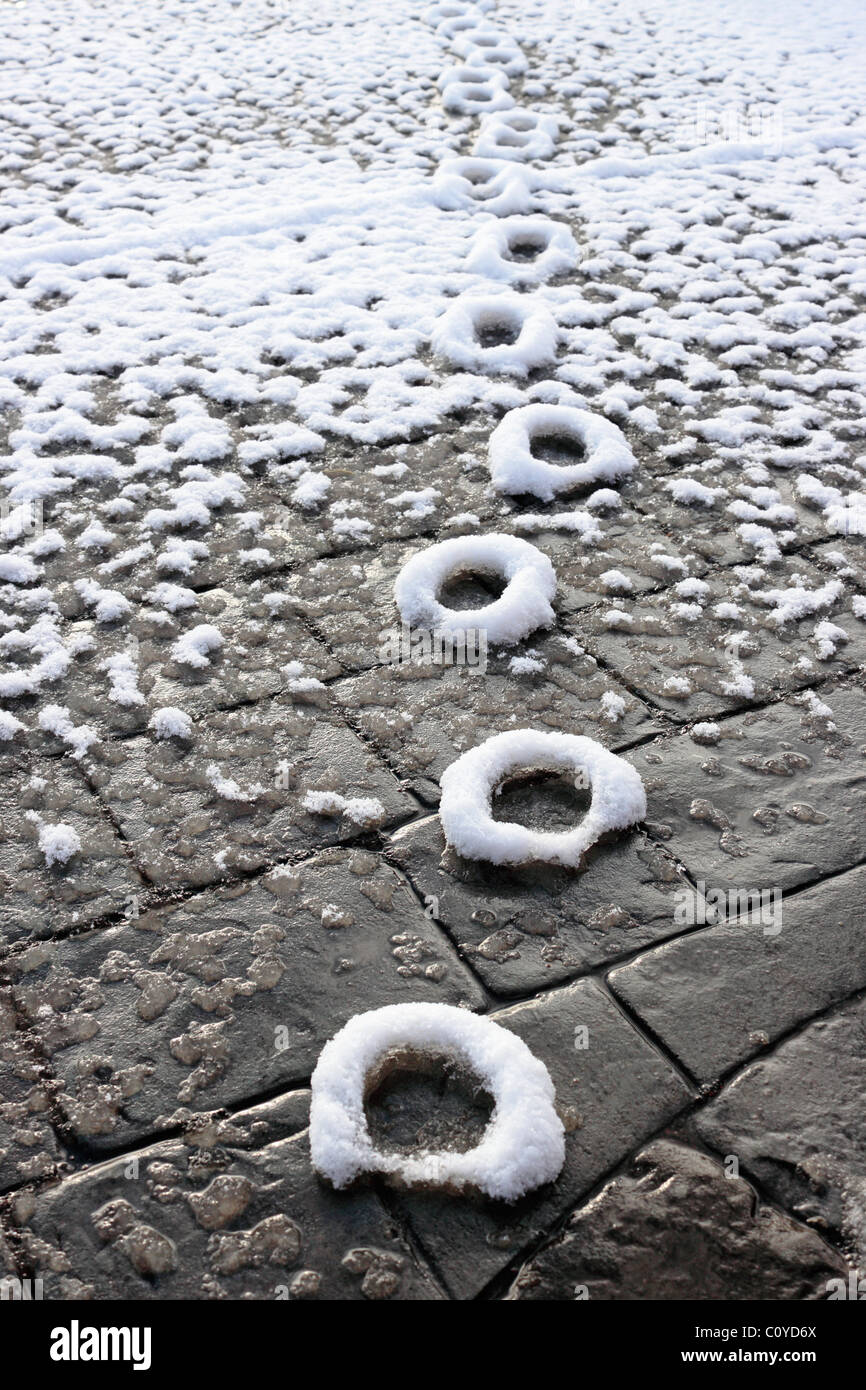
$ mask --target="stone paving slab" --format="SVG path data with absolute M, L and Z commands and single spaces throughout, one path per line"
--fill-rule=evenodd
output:
M 614 606 L 622 595 L 639 595 L 669 589 L 688 576 L 699 578 L 707 574 L 707 562 L 693 549 L 690 532 L 672 536 L 636 508 L 634 494 L 640 484 L 627 484 L 621 491 L 622 506 L 612 512 L 602 511 L 597 517 L 601 538 L 590 540 L 569 531 L 558 530 L 555 524 L 556 512 L 548 512 L 550 525 L 544 526 L 545 511 L 536 512 L 530 509 L 529 516 L 534 518 L 531 530 L 526 529 L 526 515 L 516 514 L 508 527 L 532 542 L 549 555 L 557 574 L 557 608 L 565 618 L 607 600 Z M 568 497 L 571 507 L 580 508 L 581 498 Z
M 601 1178 L 627 1152 L 662 1127 L 690 1100 L 690 1093 L 672 1066 L 635 1031 L 599 984 L 586 980 L 494 1014 L 494 1019 L 518 1034 L 547 1066 L 556 1088 L 558 1105 L 566 1127 L 566 1162 L 557 1183 L 532 1193 L 514 1205 L 417 1191 L 400 1194 L 399 1206 L 427 1256 L 453 1296 L 463 1299 L 477 1294 Z M 584 1027 L 589 1046 L 576 1049 Z
M 648 460 L 647 469 L 653 476 L 647 479 L 635 499 L 635 506 L 659 527 L 671 534 L 682 533 L 688 537 L 688 545 L 711 569 L 715 566 L 752 565 L 756 560 L 756 547 L 745 540 L 749 525 L 764 526 L 784 554 L 793 543 L 784 533 L 795 530 L 797 544 L 823 542 L 828 537 L 820 512 L 806 506 L 797 494 L 794 479 L 778 470 L 766 478 L 764 486 L 770 485 L 778 500 L 761 507 L 755 505 L 754 496 L 758 491 L 744 472 L 741 459 L 727 457 L 721 452 L 711 451 L 704 458 L 705 469 L 689 464 L 664 477 L 657 460 Z M 677 499 L 676 490 L 678 486 L 687 491 L 691 479 L 720 494 L 709 503 Z M 818 552 L 813 550 L 811 558 L 817 558 Z
M 443 1293 L 372 1191 L 337 1194 L 320 1183 L 311 1169 L 306 1135 L 296 1131 L 303 1096 L 290 1095 L 190 1133 L 185 1139 L 158 1143 L 79 1174 L 18 1209 L 19 1239 L 26 1261 L 43 1281 L 46 1299 L 243 1299 L 291 1301 L 300 1299 L 437 1300 Z
M 790 699 L 725 720 L 719 727 L 719 736 L 685 732 L 626 753 L 645 781 L 649 818 L 670 851 L 685 865 L 693 879 L 715 889 L 789 889 L 861 863 L 866 857 L 866 820 L 863 815 L 866 774 L 862 737 L 866 695 L 854 685 L 826 692 L 824 704 L 832 713 L 815 712 L 813 704 Z
M 405 663 L 381 667 L 332 686 L 333 699 L 349 714 L 355 727 L 376 745 L 395 772 L 428 804 L 439 804 L 439 778 L 455 757 L 492 735 L 518 727 L 533 727 L 587 735 L 616 750 L 663 729 L 660 719 L 611 674 L 599 668 L 593 657 L 577 652 L 557 634 L 529 639 L 514 657 L 510 651 L 491 654 L 484 672 L 473 666 L 450 667 Z M 529 669 L 513 669 L 510 662 L 528 659 Z M 601 701 L 606 694 L 616 698 L 615 711 Z
M 100 738 L 144 732 L 156 708 L 176 707 L 196 721 L 211 710 L 231 708 L 297 689 L 293 701 L 316 700 L 317 691 L 302 692 L 301 679 L 326 681 L 340 674 L 341 668 L 294 613 L 281 587 L 257 580 L 245 585 L 239 582 L 198 593 L 184 587 L 180 595 L 165 591 L 163 597 L 171 606 L 180 601 L 184 606 L 173 613 L 158 605 L 142 607 L 129 623 L 105 625 L 83 617 L 69 623 L 65 634 L 76 655 L 63 689 L 62 700 L 72 726 L 86 725 Z M 29 726 L 25 741 L 37 752 L 53 754 L 68 748 L 69 738 L 53 731 L 57 722 L 46 710 L 58 702 L 50 686 L 23 710 Z M 195 651 L 194 633 L 202 626 L 216 629 L 222 645 L 204 650 L 205 661 L 194 666 L 186 656 Z M 177 649 L 187 639 L 186 650 Z
M 0 1271 L 44 1276 L 48 1297 L 417 1299 L 630 1298 L 819 1299 L 832 1275 L 866 1261 L 862 1046 L 866 609 L 863 533 L 862 147 L 850 6 L 829 4 L 816 48 L 805 7 L 780 17 L 755 4 L 745 25 L 687 0 L 622 25 L 619 0 L 597 0 L 592 25 L 506 0 L 463 16 L 356 0 L 350 24 L 325 13 L 309 24 L 259 1 L 191 3 L 186 26 L 159 0 L 145 15 L 120 2 L 109 26 L 70 0 L 6 7 L 14 102 L 0 103 L 0 162 L 7 185 L 0 281 L 0 1065 Z M 563 1176 L 513 1206 L 365 1180 L 339 1195 L 310 1170 L 307 1084 L 322 1046 L 352 1014 L 399 1000 L 437 1000 L 484 1012 L 520 1033 L 551 1071 L 568 1138 Z M 464 862 L 445 846 L 435 810 L 443 769 L 491 734 L 524 727 L 590 735 L 638 766 L 650 800 L 645 822 L 595 845 L 577 871 Z M 394 666 L 382 647 L 401 632 L 393 583 L 407 559 L 452 536 L 523 536 L 553 562 L 556 624 L 489 654 L 486 669 Z M 636 468 L 543 499 L 493 489 L 489 439 L 508 412 L 547 402 L 617 425 Z M 364 1101 L 377 1142 L 404 1152 L 477 1144 L 494 1103 L 471 1073 L 435 1056 L 379 1079 Z M 556 129 L 533 159 L 439 77 L 466 56 L 465 24 L 501 34 L 512 100 Z M 496 790 L 493 815 L 544 830 L 578 823 L 589 796 L 558 778 L 529 772 Z M 466 572 L 442 586 L 445 604 L 479 610 L 501 591 L 495 575 Z M 769 153 L 739 126 L 770 89 L 786 127 Z M 741 923 L 742 894 L 785 892 L 779 933 Z M 594 452 L 530 426 L 529 450 L 555 467 Z M 151 716 L 169 706 L 189 716 L 190 733 L 159 739 Z M 720 106 L 732 89 L 703 79 L 733 71 L 743 110 Z M 713 888 L 727 895 L 718 921 L 698 916 Z M 544 227 L 566 254 L 547 275 Z
M 91 750 L 83 764 L 147 879 L 158 884 L 202 886 L 232 873 L 258 870 L 295 852 L 358 836 L 362 829 L 378 828 L 411 815 L 416 808 L 381 762 L 330 709 L 280 697 L 233 711 L 209 713 L 195 723 L 191 742 L 184 739 L 156 740 L 151 736 L 107 743 Z M 317 814 L 303 808 L 309 791 L 332 791 L 349 800 L 373 800 L 382 809 L 370 808 L 361 821 L 337 814 Z
M 355 1013 L 411 999 L 480 1008 L 485 997 L 438 927 L 425 916 L 404 877 L 368 851 L 335 849 L 257 880 L 200 893 L 181 904 L 144 912 L 127 924 L 30 950 L 15 961 L 17 1004 L 42 1052 L 51 1059 L 61 1083 L 57 1098 L 73 1136 L 91 1149 L 110 1150 L 178 1122 L 186 1112 L 230 1104 L 309 1078 L 323 1044 Z
M 84 574 L 138 604 L 158 584 L 172 582 L 200 589 L 232 584 L 241 575 L 249 582 L 283 571 L 287 566 L 306 563 L 330 549 L 330 542 L 320 523 L 306 523 L 303 511 L 279 496 L 236 457 L 227 456 L 189 474 L 187 466 L 170 454 L 163 460 L 166 471 L 148 483 L 147 476 L 118 490 L 113 474 L 115 459 L 108 454 L 103 462 L 110 478 L 83 483 L 72 499 L 50 498 L 43 503 L 43 527 L 69 538 L 65 546 L 38 556 L 42 584 L 50 585 L 64 614 L 74 615 L 81 610 L 81 598 L 73 583 Z M 206 512 L 198 512 L 177 530 L 167 516 L 184 501 L 177 496 L 186 483 L 214 479 Z M 90 527 L 99 522 L 98 541 Z
M 487 461 L 487 441 L 500 412 L 471 409 L 465 421 L 443 420 L 421 437 L 384 447 L 363 447 L 324 436 L 325 448 L 314 459 L 314 468 L 330 481 L 322 502 L 305 508 L 293 502 L 294 513 L 301 527 L 327 542 L 327 550 L 349 552 L 380 546 L 397 538 L 419 538 L 421 545 L 436 532 L 451 535 L 480 528 L 495 529 L 503 509 L 502 499 L 491 489 Z M 268 473 L 267 485 L 277 496 L 290 500 L 296 495 L 298 468 L 289 464 Z
M 611 973 L 607 983 L 690 1073 L 706 1084 L 749 1059 L 803 1021 L 818 1014 L 866 986 L 866 953 L 862 925 L 852 907 L 866 896 L 866 867 L 860 867 L 791 896 L 725 924 L 697 930 L 642 955 Z
M 842 1240 L 855 1266 L 866 1258 L 866 1138 L 862 1099 L 866 1066 L 866 1002 L 862 997 L 823 1017 L 781 1044 L 773 1054 L 750 1065 L 695 1120 L 697 1132 L 716 1152 L 735 1155 L 746 1174 L 757 1179 L 768 1194 L 803 1221 Z
M 52 1172 L 59 1153 L 58 1145 L 49 1120 L 50 1098 L 39 1061 L 28 1046 L 17 1023 L 12 992 L 8 986 L 0 986 L 0 1192 L 40 1179 Z
M 724 583 L 711 571 L 703 582 L 708 586 L 696 599 L 675 589 L 633 601 L 621 595 L 572 619 L 571 630 L 588 650 L 618 672 L 628 673 L 629 685 L 675 720 L 707 720 L 741 708 L 749 701 L 762 703 L 788 691 L 795 691 L 862 666 L 866 657 L 866 626 L 851 610 L 851 597 L 841 580 L 839 596 L 798 621 L 791 616 L 778 625 L 773 614 L 787 611 L 788 599 L 771 602 L 759 595 L 801 589 L 817 594 L 835 581 L 810 561 L 797 554 L 769 570 L 757 568 L 732 585 L 730 573 L 722 571 Z M 815 630 L 825 621 L 847 634 L 825 649 Z
M 25 937 L 36 937 L 80 926 L 120 909 L 144 884 L 98 799 L 92 795 L 79 771 L 60 758 L 32 760 L 22 753 L 0 755 L 0 943 L 9 943 Z M 73 850 L 74 840 L 68 841 L 69 858 L 57 858 L 57 849 L 41 847 L 40 837 L 51 836 L 60 825 L 77 837 L 79 848 Z
M 507 869 L 461 858 L 447 849 L 437 816 L 403 826 L 390 840 L 390 855 L 407 874 L 434 915 L 490 990 L 503 997 L 547 988 L 680 931 L 675 919 L 675 894 L 682 886 L 675 864 L 664 849 L 642 834 L 619 837 L 589 853 L 580 874 L 544 865 Z M 571 824 L 575 817 L 575 806 L 542 800 L 534 789 L 531 796 L 535 818 L 547 812 L 546 823 Z M 525 812 L 529 795 L 524 794 L 523 804 L 506 794 L 504 815 Z
M 816 1232 L 761 1202 L 744 1178 L 729 1179 L 720 1163 L 698 1150 L 669 1140 L 659 1140 L 638 1152 L 625 1173 L 611 1180 L 597 1195 L 571 1215 L 563 1232 L 523 1266 L 505 1297 L 508 1301 L 599 1300 L 813 1301 L 826 1298 L 828 1280 L 847 1277 L 847 1266 Z

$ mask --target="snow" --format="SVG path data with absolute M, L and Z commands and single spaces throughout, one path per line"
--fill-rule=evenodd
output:
M 355 1016 L 322 1049 L 311 1082 L 310 1145 L 314 1168 L 340 1190 L 365 1173 L 384 1173 L 409 1185 L 459 1192 L 472 1188 L 493 1199 L 512 1202 L 559 1175 L 565 1159 L 564 1129 L 555 1109 L 555 1090 L 547 1069 L 518 1036 L 490 1019 L 445 1004 L 408 1003 L 391 1005 Z M 364 1106 L 366 1084 L 376 1068 L 407 1054 L 446 1057 L 475 1074 L 494 1099 L 493 1115 L 479 1144 L 466 1152 L 424 1150 L 407 1155 L 377 1150 L 371 1139 Z
M 41 710 L 38 719 L 39 726 L 43 731 L 51 733 L 69 745 L 75 759 L 80 760 L 94 743 L 98 741 L 99 735 L 92 727 L 85 725 L 74 726 L 67 707 L 51 704 Z
M 536 404 L 521 407 L 508 413 L 492 433 L 489 443 L 490 470 L 494 488 L 503 493 L 531 493 L 549 502 L 559 493 L 597 482 L 612 482 L 629 475 L 635 466 L 635 459 L 619 428 L 602 417 L 568 406 Z M 531 451 L 532 439 L 544 435 L 561 437 L 586 451 L 585 459 L 570 465 L 558 465 L 534 456 Z
M 522 216 L 514 215 L 483 221 L 475 233 L 465 261 L 465 269 L 486 279 L 524 287 L 540 284 L 555 275 L 565 274 L 577 265 L 579 256 L 577 244 L 568 226 L 537 216 Z M 531 248 L 536 251 L 531 261 L 514 259 L 513 248 Z
M 326 791 L 310 790 L 304 796 L 301 803 L 304 810 L 316 815 L 327 816 L 343 816 L 353 824 L 361 829 L 374 829 L 381 825 L 387 817 L 386 809 L 377 798 L 346 798 L 336 791 Z
M 81 851 L 83 845 L 75 828 L 65 823 L 46 823 L 34 812 L 27 812 L 26 817 L 36 825 L 39 848 L 44 855 L 46 866 L 65 865 L 73 856 Z
M 23 723 L 14 716 L 6 711 L 0 711 L 0 741 L 8 742 L 14 738 L 19 731 L 24 731 L 26 727 Z
M 584 854 L 605 832 L 624 829 L 642 820 L 646 813 L 646 798 L 641 777 L 629 763 L 605 749 L 601 744 L 583 736 L 526 729 L 495 735 L 460 757 L 446 769 L 440 780 L 442 792 L 439 814 L 447 842 L 462 856 L 498 864 L 520 864 L 541 861 L 577 868 Z M 491 811 L 492 797 L 508 777 L 525 770 L 549 770 L 588 778 L 593 793 L 589 811 L 575 828 L 566 832 L 538 832 L 517 823 L 494 821 Z
M 99 669 L 107 672 L 110 684 L 108 700 L 127 708 L 145 704 L 145 699 L 138 687 L 138 672 L 135 662 L 131 656 L 125 653 L 117 653 L 99 663 Z
M 260 796 L 264 795 L 265 789 L 259 783 L 245 789 L 235 779 L 225 777 L 216 763 L 210 763 L 205 770 L 206 778 L 213 789 L 220 798 L 227 801 L 241 803 L 255 802 Z
M 196 626 L 177 640 L 171 650 L 173 660 L 197 670 L 210 666 L 210 654 L 222 649 L 224 638 L 217 628 L 209 624 L 202 624 Z
M 525 377 L 534 369 L 552 365 L 555 360 L 559 334 L 554 317 L 542 306 L 528 307 L 523 297 L 504 290 L 494 294 L 474 294 L 460 297 L 448 308 L 435 325 L 431 338 L 431 348 L 452 364 L 465 370 Z M 485 333 L 497 333 L 502 330 L 513 336 L 514 340 L 485 345 L 483 339 Z
M 553 625 L 554 614 L 551 604 L 556 591 L 556 576 L 550 560 L 532 544 L 515 537 L 493 533 L 484 535 L 451 538 L 414 555 L 401 570 L 394 585 L 395 600 L 404 623 L 452 634 L 472 629 L 487 631 L 487 641 L 514 644 L 538 628 Z M 460 610 L 447 609 L 438 599 L 439 591 L 447 580 L 459 574 L 499 574 L 507 586 L 499 598 L 479 608 Z
M 178 738 L 184 740 L 190 739 L 193 734 L 193 725 L 191 717 L 179 708 L 168 706 L 164 706 L 154 710 L 147 726 L 152 729 L 158 739 Z

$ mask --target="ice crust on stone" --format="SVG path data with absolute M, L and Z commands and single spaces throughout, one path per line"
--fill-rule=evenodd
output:
M 641 821 L 646 815 L 646 796 L 640 774 L 627 762 L 586 736 L 524 729 L 497 734 L 460 756 L 441 776 L 440 820 L 448 844 L 464 857 L 499 864 L 522 864 L 541 861 L 577 868 L 587 850 L 606 832 L 624 829 Z M 517 823 L 494 820 L 491 801 L 503 783 L 517 772 L 551 771 L 588 780 L 593 795 L 586 815 L 573 830 L 558 832 L 537 831 Z
M 384 1173 L 409 1185 L 461 1191 L 475 1188 L 489 1197 L 511 1203 L 539 1186 L 557 1179 L 565 1158 L 564 1129 L 555 1107 L 555 1090 L 546 1067 L 517 1036 L 488 1018 L 445 1004 L 407 1003 L 391 1005 L 355 1016 L 324 1046 L 311 1080 L 310 1143 L 314 1168 L 337 1188 L 345 1188 L 364 1173 Z M 377 1150 L 371 1139 L 364 1104 L 368 1076 L 385 1059 L 419 1055 L 444 1056 L 477 1076 L 495 1100 L 492 1116 L 479 1145 L 468 1151 L 423 1151 L 406 1156 Z
M 552 603 L 556 590 L 556 575 L 549 558 L 529 542 L 513 536 L 493 533 L 484 535 L 455 537 L 439 543 L 413 556 L 400 571 L 394 586 L 395 600 L 404 623 L 447 634 L 464 633 L 467 629 L 486 630 L 488 641 L 513 645 L 538 628 L 550 626 L 554 620 Z M 459 575 L 487 573 L 499 576 L 506 581 L 506 588 L 498 598 L 480 608 L 457 610 L 446 608 L 437 597 L 446 580 Z

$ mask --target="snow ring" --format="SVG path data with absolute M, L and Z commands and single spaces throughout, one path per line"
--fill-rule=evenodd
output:
M 452 114 L 471 115 L 508 109 L 514 105 L 514 100 L 508 93 L 509 80 L 501 69 L 483 64 L 475 64 L 446 69 L 437 81 L 444 109 Z
M 559 493 L 584 485 L 616 480 L 629 475 L 637 464 L 622 432 L 611 422 L 593 413 L 570 406 L 536 403 L 508 412 L 489 438 L 489 464 L 494 487 L 501 492 L 511 494 L 531 493 L 549 502 Z M 559 435 L 575 441 L 587 451 L 585 459 L 570 465 L 558 465 L 536 457 L 530 452 L 533 439 L 543 434 Z
M 559 131 L 558 122 L 552 116 L 545 116 L 520 107 L 514 107 L 505 113 L 485 121 L 478 136 L 475 147 L 475 154 L 481 157 L 526 161 L 547 159 L 553 154 Z
M 550 277 L 573 269 L 579 258 L 578 247 L 570 230 L 565 224 L 537 216 L 512 216 L 483 222 L 475 235 L 465 263 L 466 270 L 489 278 L 523 284 L 537 284 Z M 538 252 L 531 261 L 515 259 L 515 254 L 522 248 Z
M 481 371 L 523 377 L 536 367 L 551 365 L 555 361 L 559 335 L 555 320 L 543 306 L 528 307 L 523 296 L 504 291 L 500 293 L 462 296 L 438 319 L 431 336 L 431 346 L 435 352 L 467 371 Z M 501 328 L 515 334 L 513 340 L 485 345 L 478 335 Z
M 465 28 L 455 39 L 451 46 L 468 65 L 486 64 L 499 66 L 508 77 L 520 77 L 527 71 L 528 62 L 517 44 L 502 32 L 493 30 L 486 31 Z
M 495 735 L 460 757 L 446 769 L 440 780 L 442 792 L 439 814 L 446 840 L 462 857 L 502 864 L 545 862 L 576 868 L 584 854 L 604 832 L 624 829 L 645 818 L 647 799 L 640 774 L 630 764 L 588 737 L 526 729 Z M 521 768 L 577 773 L 588 778 L 593 795 L 588 813 L 574 829 L 564 832 L 539 832 L 514 822 L 494 821 L 491 811 L 492 796 L 505 779 Z
M 493 533 L 487 535 L 455 537 L 439 543 L 413 556 L 402 569 L 395 583 L 395 599 L 403 620 L 407 624 L 446 633 L 464 632 L 468 629 L 485 630 L 489 641 L 513 645 L 539 627 L 551 626 L 555 618 L 551 603 L 556 591 L 556 575 L 549 558 L 529 542 L 513 536 Z M 445 581 L 460 571 L 496 573 L 506 580 L 506 588 L 496 600 L 480 608 L 460 610 L 446 608 L 438 599 L 438 594 Z
M 559 1175 L 565 1159 L 564 1127 L 555 1110 L 555 1091 L 548 1070 L 519 1037 L 489 1019 L 449 1005 L 433 1003 L 406 1003 L 383 1007 L 354 1017 L 324 1046 L 312 1078 L 310 1139 L 313 1167 L 337 1188 L 344 1188 L 364 1172 L 390 1174 L 408 1183 L 462 1190 L 470 1186 L 497 1200 L 513 1201 Z M 444 1054 L 472 1069 L 489 1089 L 496 1105 L 480 1144 L 466 1152 L 446 1151 L 404 1155 L 378 1151 L 371 1140 L 364 1105 L 365 1084 L 372 1069 L 388 1052 Z
M 482 159 L 474 156 L 461 156 L 441 161 L 433 180 L 433 193 L 437 206 L 451 211 L 483 205 L 483 211 L 502 217 L 530 212 L 535 205 L 534 191 L 539 183 L 533 169 L 515 161 Z

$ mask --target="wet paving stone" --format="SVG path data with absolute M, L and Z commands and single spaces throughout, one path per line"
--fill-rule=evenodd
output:
M 837 1235 L 860 1267 L 866 1255 L 866 1121 L 862 1101 L 866 1067 L 866 1003 L 862 997 L 819 1019 L 785 1042 L 770 1056 L 753 1063 L 695 1118 L 697 1132 L 715 1151 L 736 1156 L 744 1172 L 758 1180 L 775 1201 L 818 1230 Z
M 866 896 L 866 868 L 860 867 L 782 900 L 769 897 L 737 920 L 695 931 L 635 959 L 609 975 L 611 988 L 691 1074 L 706 1084 L 755 1055 L 798 1024 L 866 986 L 866 958 L 860 922 L 851 908 Z
M 434 916 L 489 988 L 498 995 L 511 996 L 556 984 L 680 931 L 675 920 L 676 895 L 682 884 L 674 862 L 661 847 L 640 833 L 617 837 L 589 852 L 580 873 L 547 865 L 507 868 L 462 859 L 447 848 L 437 816 L 408 824 L 392 837 L 389 853 L 409 877 Z M 560 805 L 543 789 L 560 783 L 532 787 L 530 807 L 527 792 L 501 798 L 515 804 L 505 813 L 530 825 L 539 813 L 570 824 L 581 813 L 564 794 Z
M 524 1265 L 505 1296 L 508 1301 L 641 1300 L 781 1300 L 806 1301 L 826 1298 L 828 1280 L 847 1276 L 847 1266 L 816 1232 L 761 1202 L 744 1178 L 730 1179 L 719 1162 L 696 1149 L 668 1140 L 658 1140 L 637 1154 L 625 1173 L 611 1180 L 591 1201 L 571 1214 L 563 1233 Z
M 306 506 L 295 499 L 305 496 L 303 474 L 297 465 L 287 464 L 268 473 L 268 486 L 275 494 L 291 502 L 301 527 L 311 532 L 334 553 L 343 551 L 347 554 L 400 539 L 440 537 L 483 529 L 496 529 L 503 509 L 502 499 L 491 488 L 486 458 L 488 438 L 497 415 L 477 409 L 463 427 L 446 420 L 426 432 L 425 437 L 389 446 L 360 446 L 326 437 L 324 451 L 315 458 L 315 476 L 328 480 L 317 502 L 311 490 Z
M 383 765 L 327 705 L 315 705 L 286 697 L 231 711 L 211 713 L 194 723 L 191 739 L 142 737 L 95 746 L 84 761 L 85 768 L 148 880 L 164 885 L 205 885 L 233 872 L 257 870 L 294 852 L 350 838 L 410 815 L 415 807 Z M 304 809 L 307 794 L 313 792 L 331 792 L 351 803 L 344 813 L 336 801 L 321 812 Z
M 443 1296 L 432 1275 L 407 1243 L 377 1197 L 369 1190 L 336 1194 L 312 1173 L 302 1115 L 306 1095 L 293 1094 L 189 1131 L 184 1139 L 161 1142 L 72 1177 L 59 1187 L 16 1203 L 17 1239 L 23 1259 L 44 1282 L 44 1297 L 57 1300 L 116 1299 L 392 1300 L 436 1300 Z
M 672 1067 L 636 1032 L 597 983 L 581 982 L 494 1014 L 496 1021 L 518 1034 L 547 1066 L 556 1087 L 557 1104 L 566 1126 L 566 1163 L 558 1181 L 512 1204 L 416 1191 L 399 1194 L 399 1209 L 452 1295 L 461 1299 L 474 1297 L 575 1202 L 634 1147 L 668 1122 L 689 1100 L 689 1092 Z
M 117 591 L 133 604 L 149 602 L 148 595 L 158 584 L 176 583 L 198 590 L 235 584 L 241 576 L 249 584 L 294 565 L 307 563 L 330 548 L 322 527 L 305 524 L 303 510 L 289 505 L 242 464 L 215 463 L 208 469 L 193 470 L 193 478 L 182 465 L 167 455 L 158 482 L 132 482 L 119 490 L 116 480 L 95 482 L 77 492 L 73 502 L 49 498 L 43 503 L 42 524 L 46 533 L 58 533 L 65 544 L 38 552 L 39 583 L 50 586 L 64 615 L 80 614 L 83 602 L 75 581 L 86 575 L 104 588 Z M 105 455 L 104 469 L 117 468 L 113 456 Z
M 426 918 L 404 877 L 368 851 L 334 849 L 297 866 L 278 869 L 259 880 L 197 894 L 184 903 L 142 913 L 127 923 L 58 943 L 32 947 L 15 961 L 17 1008 L 61 1080 L 58 1101 L 76 1141 L 92 1149 L 108 1150 L 178 1122 L 189 1112 L 233 1103 L 309 1077 L 322 1046 L 352 1015 L 390 1003 L 418 1000 L 481 1008 L 485 997 L 436 924 Z
M 852 611 L 855 589 L 798 555 L 768 569 L 758 565 L 741 567 L 741 573 L 709 572 L 703 581 L 684 576 L 665 592 L 632 600 L 627 593 L 571 618 L 570 630 L 582 645 L 615 671 L 628 673 L 629 687 L 677 720 L 710 719 L 788 691 L 799 690 L 863 666 L 866 661 L 866 624 Z
M 0 755 L 0 943 L 8 944 L 27 937 L 37 937 L 82 926 L 120 909 L 130 896 L 143 888 L 142 880 L 98 799 L 91 794 L 81 774 L 64 759 L 51 758 L 31 760 L 24 753 Z
M 57 700 L 50 687 L 19 706 L 27 728 L 26 741 L 36 752 L 52 754 L 65 750 L 75 738 L 97 739 L 145 732 L 156 710 L 171 706 L 196 720 L 210 711 L 254 703 L 284 692 L 300 703 L 322 701 L 321 682 L 340 674 L 340 666 L 297 618 L 282 587 L 257 579 L 248 584 L 196 592 L 183 585 L 163 584 L 159 597 L 168 607 L 143 605 L 128 624 L 104 626 L 84 617 L 69 622 L 63 634 L 75 656 L 61 692 L 66 718 L 58 731 Z
M 506 528 L 532 542 L 550 556 L 558 577 L 558 608 L 564 616 L 576 614 L 588 607 L 609 601 L 613 606 L 621 598 L 669 589 L 689 576 L 700 579 L 707 572 L 706 560 L 694 550 L 688 530 L 673 540 L 635 507 L 633 494 L 636 485 L 630 482 L 621 491 L 626 500 L 621 509 L 600 512 L 594 517 L 599 534 L 577 535 L 568 529 L 567 520 L 557 528 L 556 519 L 581 510 L 581 498 L 561 498 L 548 506 L 513 515 Z M 549 528 L 543 523 L 549 515 L 551 524 Z
M 12 992 L 8 986 L 0 986 L 0 1191 L 40 1179 L 52 1171 L 58 1156 L 58 1144 L 49 1120 L 50 1102 L 49 1088 L 45 1082 L 41 1065 L 18 1026 Z
M 570 734 L 584 734 L 615 750 L 661 730 L 663 725 L 648 707 L 585 653 L 575 651 L 559 634 L 532 638 L 513 651 L 491 652 L 485 672 L 471 666 L 432 666 L 408 661 L 378 668 L 331 687 L 334 700 L 351 715 L 356 727 L 379 748 L 390 766 L 427 804 L 438 804 L 440 776 L 455 758 L 491 735 L 518 727 L 551 729 Z
M 626 754 L 644 779 L 648 800 L 648 817 L 670 850 L 686 867 L 693 880 L 715 889 L 789 889 L 854 866 L 866 859 L 866 821 L 863 816 L 866 766 L 862 736 L 866 696 L 854 685 L 826 691 L 817 705 L 808 698 L 788 700 L 723 721 L 716 732 L 699 729 L 661 740 Z
M 323 637 L 334 656 L 349 670 L 364 670 L 385 660 L 381 649 L 390 632 L 400 632 L 401 619 L 393 597 L 394 582 L 403 566 L 421 547 L 416 543 L 381 545 L 374 553 L 350 554 L 324 558 L 288 578 L 284 588 L 300 615 L 312 623 L 315 631 Z

